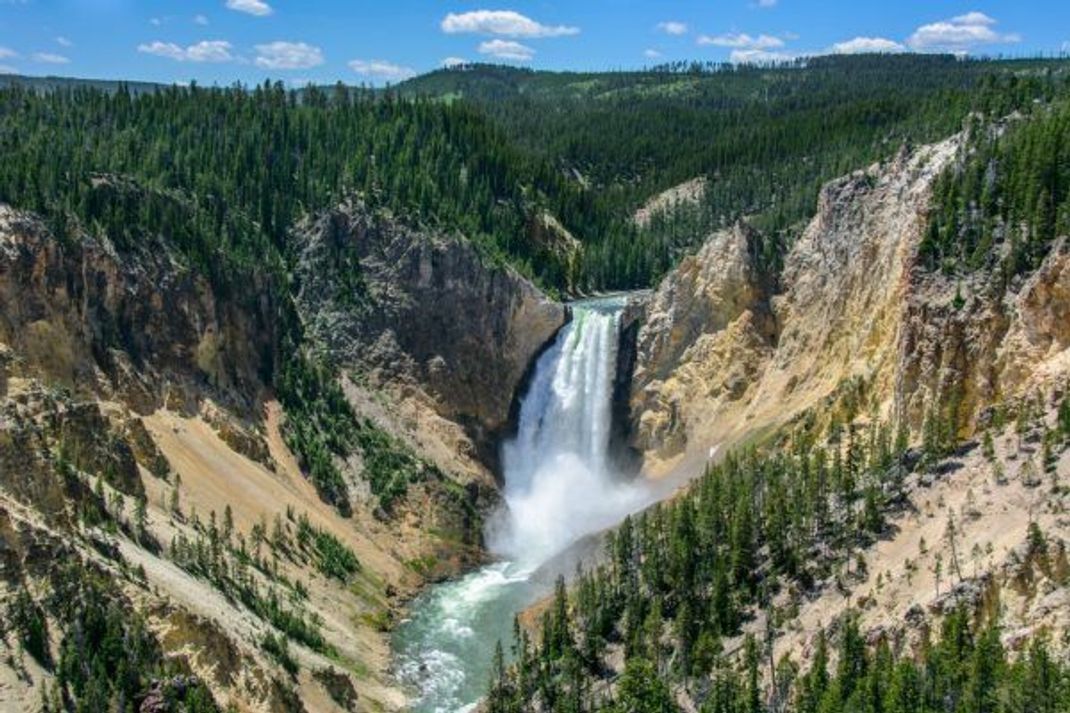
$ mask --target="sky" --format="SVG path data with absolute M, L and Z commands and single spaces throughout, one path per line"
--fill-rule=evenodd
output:
M 953 52 L 962 54 L 1015 56 L 1070 53 L 1070 0 L 961 1 L 955 0 L 535 0 L 468 2 L 461 0 L 0 0 L 0 73 L 11 73 L 227 85 L 279 79 L 293 85 L 336 82 L 382 85 L 458 62 L 491 62 L 557 70 L 608 70 L 637 68 L 677 60 L 760 62 L 836 52 Z

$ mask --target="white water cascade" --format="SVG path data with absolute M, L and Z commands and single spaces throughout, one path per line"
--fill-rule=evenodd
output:
M 575 307 L 573 319 L 539 363 L 527 393 L 522 402 L 517 437 L 502 447 L 507 509 L 490 527 L 488 541 L 491 551 L 524 566 L 538 566 L 580 537 L 615 524 L 624 514 L 645 503 L 645 490 L 621 481 L 611 470 L 609 452 L 620 321 L 620 302 L 608 300 Z
M 607 298 L 574 304 L 572 321 L 562 329 L 553 345 L 541 356 L 521 404 L 516 437 L 502 446 L 505 508 L 489 523 L 485 538 L 490 549 L 500 560 L 456 581 L 435 586 L 411 604 L 411 618 L 399 625 L 394 641 L 399 677 L 418 694 L 410 709 L 428 713 L 454 713 L 471 710 L 486 689 L 494 644 L 499 640 L 508 651 L 514 615 L 550 591 L 552 580 L 535 575 L 538 569 L 582 537 L 614 525 L 627 514 L 650 504 L 657 494 L 641 482 L 624 482 L 613 470 L 610 449 L 613 398 L 621 317 L 626 298 Z

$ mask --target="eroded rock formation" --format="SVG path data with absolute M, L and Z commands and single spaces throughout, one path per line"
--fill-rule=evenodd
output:
M 135 254 L 118 254 L 106 240 L 80 235 L 61 244 L 34 215 L 0 205 L 0 341 L 10 352 L 8 376 L 32 377 L 72 389 L 79 393 L 117 399 L 146 414 L 164 405 L 195 410 L 196 400 L 206 392 L 247 413 L 255 406 L 265 375 L 270 376 L 276 336 L 275 309 L 276 286 L 266 277 L 225 298 L 216 294 L 205 277 L 187 268 L 163 242 L 147 245 Z
M 371 214 L 357 203 L 349 203 L 307 221 L 296 230 L 301 245 L 297 300 L 310 335 L 335 363 L 369 374 L 376 383 L 406 383 L 431 395 L 435 410 L 444 418 L 463 424 L 477 440 L 486 440 L 506 426 L 514 394 L 535 355 L 565 322 L 565 307 L 549 299 L 511 268 L 490 264 L 471 243 L 460 238 L 410 228 L 385 216 Z
M 697 256 L 684 260 L 658 287 L 639 338 L 639 355 L 632 398 L 636 443 L 648 452 L 648 467 L 654 474 L 681 462 L 705 457 L 713 446 L 736 442 L 780 425 L 815 405 L 831 401 L 847 385 L 864 395 L 866 413 L 889 420 L 901 418 L 917 434 L 929 410 L 956 403 L 958 428 L 969 434 L 988 405 L 1019 394 L 1038 381 L 1066 377 L 1070 336 L 1066 299 L 1070 285 L 1065 241 L 1058 242 L 1039 269 L 1006 292 L 994 289 L 992 276 L 981 271 L 964 279 L 926 270 L 917 262 L 934 180 L 957 156 L 963 139 L 959 135 L 829 183 L 821 192 L 816 215 L 789 250 L 775 295 L 747 248 L 747 231 L 739 227 L 712 235 Z
M 190 677 L 158 680 L 145 694 L 145 711 L 204 680 L 219 703 L 249 710 L 331 710 L 332 701 L 396 711 L 406 702 L 390 676 L 386 631 L 405 597 L 428 581 L 456 573 L 478 559 L 482 511 L 495 501 L 493 477 L 477 456 L 507 424 L 514 393 L 532 359 L 565 320 L 565 308 L 547 298 L 516 272 L 488 261 L 465 239 L 409 228 L 353 203 L 308 219 L 292 233 L 299 253 L 293 283 L 306 349 L 336 368 L 355 416 L 378 440 L 378 458 L 416 457 L 430 476 L 408 484 L 387 516 L 370 490 L 363 450 L 353 443 L 348 457 L 332 456 L 353 504 L 349 518 L 319 497 L 286 442 L 287 416 L 272 390 L 291 298 L 281 276 L 251 276 L 248 283 L 221 287 L 190 267 L 162 239 L 125 252 L 82 230 L 60 241 L 35 215 L 0 205 L 0 611 L 16 589 L 43 601 L 59 560 L 109 581 L 109 595 L 144 618 L 163 649 Z M 28 656 L 19 668 L 0 664 L 0 708 L 39 699 L 51 676 L 45 664 Z M 317 634 L 283 655 L 265 650 L 264 636 L 288 625 L 264 603 L 272 598 Z M 328 575 L 320 546 L 326 541 L 334 556 L 347 547 L 357 564 Z M 207 538 L 214 540 L 212 566 L 200 561 Z M 237 569 L 249 589 L 238 595 Z M 292 664 L 303 672 L 295 679 L 285 673 Z

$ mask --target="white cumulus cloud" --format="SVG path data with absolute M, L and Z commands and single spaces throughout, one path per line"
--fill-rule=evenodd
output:
M 501 59 L 525 62 L 532 60 L 535 54 L 535 50 L 529 47 L 514 41 L 509 41 L 498 39 L 487 41 L 483 41 L 478 48 L 479 53 Z
M 445 68 L 450 68 L 464 65 L 469 63 L 466 59 L 459 57 L 454 57 L 453 56 L 444 58 L 441 62 L 441 66 Z
M 254 61 L 256 66 L 267 69 L 278 70 L 306 69 L 322 65 L 325 61 L 321 48 L 302 42 L 277 41 L 269 43 L 256 45 L 257 56 Z
M 415 76 L 416 72 L 414 69 L 383 60 L 367 60 L 353 59 L 347 65 L 357 74 L 368 78 L 389 81 L 400 81 Z
M 993 26 L 997 24 L 995 19 L 982 12 L 976 11 L 972 11 L 952 18 L 951 22 L 968 25 L 984 25 Z
M 832 53 L 841 54 L 886 53 L 897 53 L 905 51 L 905 47 L 898 42 L 886 38 L 876 37 L 865 37 L 862 36 L 834 44 L 831 49 Z
M 728 34 L 713 36 L 703 35 L 698 38 L 698 44 L 749 50 L 767 50 L 779 48 L 784 46 L 784 41 L 777 37 L 765 34 L 761 34 L 755 37 L 745 33 L 728 33 Z
M 646 49 L 643 54 L 644 57 L 648 59 L 657 59 L 661 57 L 662 53 L 657 50 L 653 49 Z
M 230 42 L 220 40 L 203 41 L 184 47 L 174 43 L 158 41 L 139 45 L 137 49 L 142 53 L 163 57 L 182 62 L 207 63 L 220 63 L 229 62 L 235 59 L 231 52 L 232 46 Z
M 6 47 L 0 46 L 0 59 L 7 59 L 16 58 L 19 56 L 18 53 L 11 49 Z
M 73 46 L 73 42 L 69 39 L 63 36 L 57 36 L 55 39 L 56 43 L 65 48 L 69 48 Z
M 688 28 L 687 24 L 679 21 L 662 21 L 655 26 L 657 30 L 666 34 L 679 36 L 688 33 Z
M 71 61 L 65 56 L 58 54 L 46 52 L 37 52 L 32 55 L 32 59 L 36 62 L 50 64 L 67 64 Z
M 966 51 L 975 47 L 991 44 L 1012 43 L 1020 41 L 1020 36 L 1014 33 L 1002 34 L 996 30 L 997 21 L 986 14 L 974 11 L 945 20 L 924 25 L 918 28 L 907 40 L 907 45 L 918 51 L 942 50 L 947 51 Z
M 509 10 L 478 10 L 464 13 L 450 13 L 441 22 L 441 30 L 448 34 L 470 33 L 520 38 L 534 38 L 555 37 L 579 34 L 580 28 L 561 25 L 553 26 L 545 25 L 517 12 Z
M 267 16 L 273 13 L 273 9 L 270 5 L 262 0 L 226 0 L 226 8 L 233 10 L 256 16 Z
M 202 14 L 196 14 L 193 19 L 194 24 L 202 26 L 208 26 L 209 22 L 208 18 Z

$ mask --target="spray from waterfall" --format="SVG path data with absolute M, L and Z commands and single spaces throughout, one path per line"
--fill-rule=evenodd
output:
M 575 305 L 572 320 L 560 333 L 554 345 L 539 359 L 531 384 L 522 401 L 517 436 L 503 447 L 506 510 L 492 522 L 487 535 L 491 551 L 522 566 L 537 566 L 584 535 L 612 526 L 626 514 L 650 502 L 650 490 L 639 483 L 624 482 L 613 470 L 609 444 L 612 427 L 612 402 L 620 334 L 622 301 L 610 299 Z
M 505 505 L 486 532 L 489 547 L 501 559 L 461 579 L 439 585 L 422 595 L 412 608 L 412 618 L 401 623 L 395 635 L 398 675 L 420 693 L 409 708 L 416 713 L 453 713 L 473 711 L 490 675 L 490 653 L 497 641 L 510 642 L 514 615 L 550 591 L 548 578 L 533 576 L 537 569 L 581 537 L 616 524 L 620 519 L 653 501 L 657 495 L 644 481 L 628 482 L 614 472 L 610 450 L 614 386 L 623 299 L 608 299 L 575 304 L 572 321 L 561 330 L 553 346 L 540 357 L 530 384 L 522 400 L 516 437 L 502 447 Z

